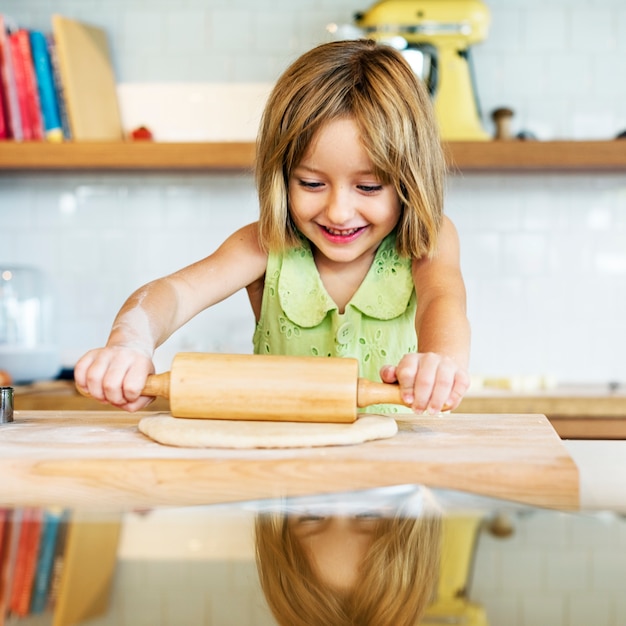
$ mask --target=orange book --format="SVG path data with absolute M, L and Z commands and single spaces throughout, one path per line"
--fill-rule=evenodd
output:
M 14 569 L 10 603 L 9 607 L 12 614 L 23 617 L 29 614 L 30 602 L 37 562 L 43 518 L 43 510 L 35 508 L 26 508 L 23 513 Z

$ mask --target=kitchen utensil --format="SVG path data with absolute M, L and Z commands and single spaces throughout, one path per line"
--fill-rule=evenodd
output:
M 499 140 L 509 140 L 513 139 L 513 136 L 511 128 L 512 119 L 514 114 L 513 110 L 507 107 L 501 107 L 494 110 L 491 115 L 495 125 L 495 134 L 494 139 Z
M 403 404 L 398 385 L 372 382 L 358 377 L 358 360 L 348 358 L 276 356 L 230 354 L 178 353 L 173 359 L 171 371 L 149 376 L 142 395 L 169 398 L 171 414 L 176 417 L 218 419 L 349 423 L 356 420 L 357 408 L 382 403 Z
M 0 387 L 0 424 L 3 424 L 13 422 L 14 406 L 14 389 L 9 386 Z

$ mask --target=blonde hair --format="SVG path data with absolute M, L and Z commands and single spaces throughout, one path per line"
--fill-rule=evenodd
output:
M 260 206 L 260 243 L 268 251 L 298 245 L 298 234 L 289 214 L 288 182 L 293 171 L 299 164 L 314 135 L 327 122 L 341 118 L 350 118 L 357 124 L 364 147 L 381 182 L 393 185 L 400 199 L 402 210 L 397 229 L 397 249 L 400 255 L 418 258 L 435 252 L 443 211 L 443 194 L 445 163 L 437 126 L 428 92 L 399 52 L 391 47 L 368 40 L 352 40 L 322 44 L 302 55 L 279 78 L 266 104 L 257 140 L 255 174 Z
M 438 577 L 441 540 L 441 518 L 434 514 L 416 518 L 404 517 L 386 518 L 379 520 L 372 545 L 359 571 L 359 583 L 351 592 L 343 593 L 325 584 L 315 575 L 302 547 L 293 533 L 285 515 L 267 513 L 258 516 L 255 523 L 257 564 L 260 582 L 267 602 L 277 622 L 282 626 L 353 626 L 415 626 L 433 598 Z

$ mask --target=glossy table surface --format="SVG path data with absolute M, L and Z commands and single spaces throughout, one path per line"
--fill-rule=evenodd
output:
M 162 507 L 117 513 L 70 510 L 62 588 L 51 610 L 17 619 L 9 616 L 8 625 L 31 626 L 48 625 L 119 626 L 144 623 L 177 626 L 181 624 L 248 625 L 351 623 L 392 625 L 415 624 L 414 617 L 421 614 L 423 626 L 440 624 L 493 625 L 555 624 L 577 626 L 579 616 L 594 613 L 594 624 L 623 624 L 623 582 L 626 578 L 626 520 L 612 511 L 590 512 L 559 511 L 457 491 L 409 484 L 382 488 L 297 497 L 268 498 L 232 503 L 180 508 Z M 8 514 L 17 520 L 26 509 L 11 509 Z M 307 616 L 300 622 L 294 615 Z

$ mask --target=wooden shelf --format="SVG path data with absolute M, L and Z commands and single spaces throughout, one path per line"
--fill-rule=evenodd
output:
M 468 414 L 541 414 L 546 416 L 562 439 L 626 439 L 626 395 L 622 393 L 610 393 L 599 388 L 566 393 L 560 392 L 552 393 L 548 391 L 520 394 L 508 393 L 465 396 L 457 412 Z
M 253 143 L 169 143 L 147 142 L 98 142 L 62 143 L 58 144 L 41 142 L 4 143 L 0 142 L 0 170 L 117 170 L 128 171 L 173 170 L 251 170 L 255 149 Z
M 90 142 L 57 144 L 38 142 L 0 142 L 0 170 L 37 171 L 82 170 L 129 171 L 198 170 L 251 171 L 254 158 L 254 142 L 179 143 L 137 142 Z M 515 141 L 449 142 L 444 145 L 452 173 L 477 172 L 595 172 L 626 171 L 626 141 L 609 140 L 605 141 Z
M 498 141 L 476 142 L 452 142 L 445 145 L 446 150 L 452 173 L 456 170 L 463 172 L 488 172 L 492 171 L 509 172 L 591 172 L 626 171 L 626 141 L 618 140 L 601 141 Z

